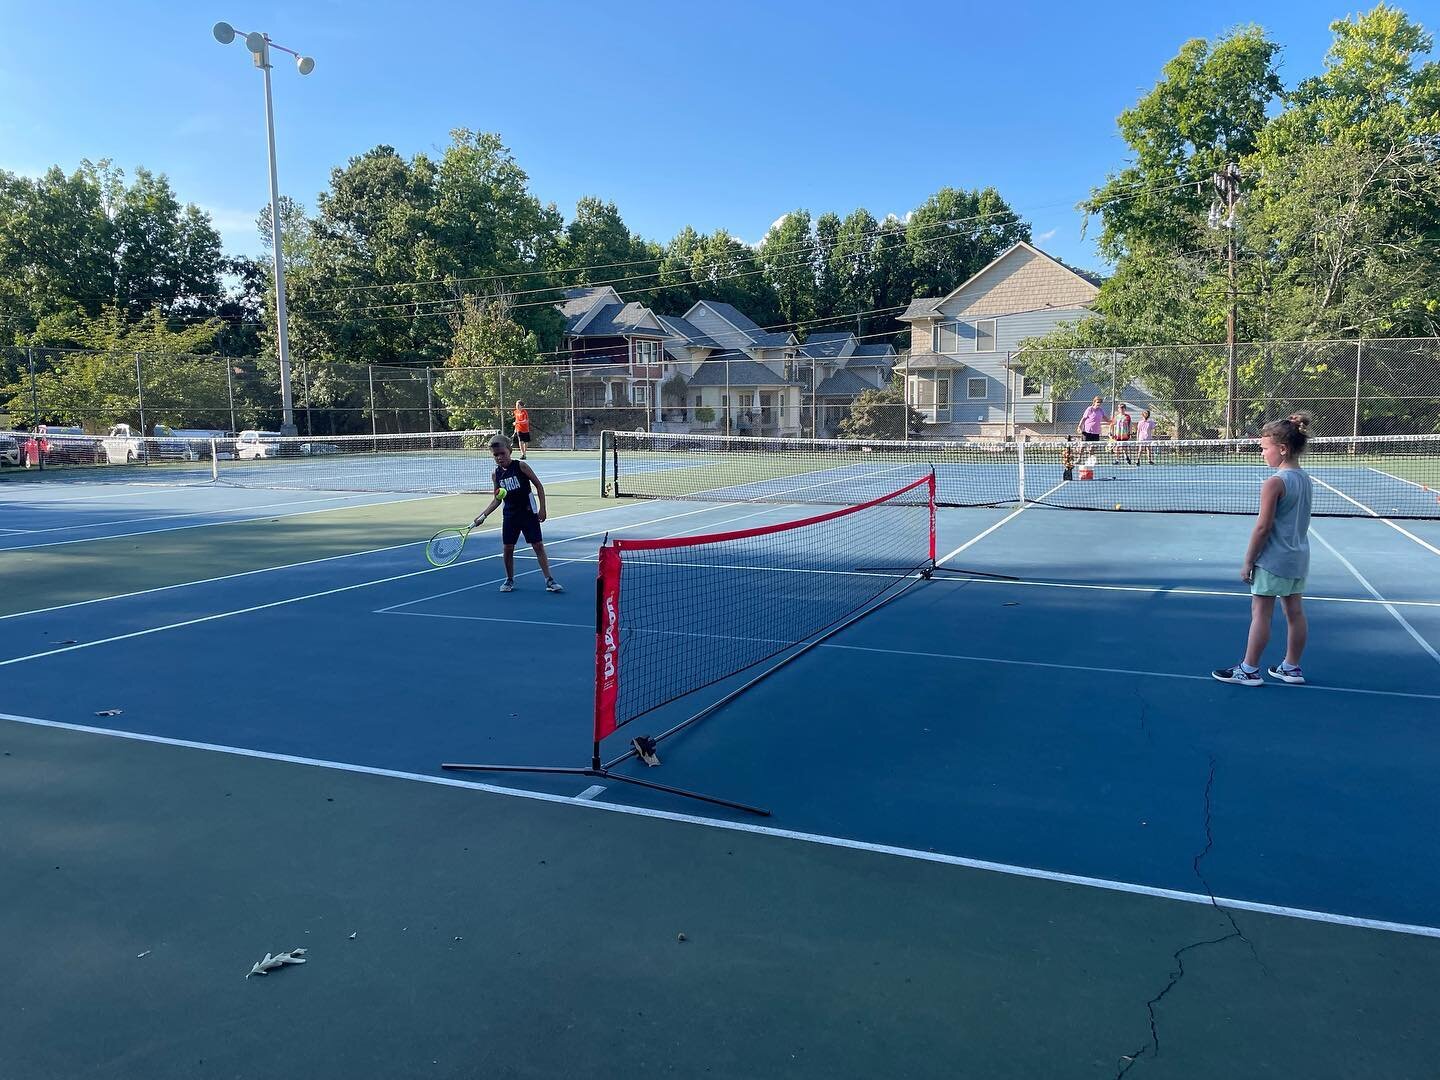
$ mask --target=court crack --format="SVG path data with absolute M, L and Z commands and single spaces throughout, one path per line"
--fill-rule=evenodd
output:
M 1160 1037 L 1157 1007 L 1182 981 L 1186 973 L 1184 958 L 1190 952 L 1236 940 L 1244 942 L 1254 960 L 1268 978 L 1270 972 L 1260 957 L 1253 942 L 1244 934 L 1231 911 L 1219 903 L 1201 867 L 1202 863 L 1214 847 L 1212 796 L 1216 772 L 1216 759 L 1211 755 L 1204 793 L 1203 805 L 1204 847 L 1192 858 L 1192 868 L 1213 908 L 1224 916 L 1231 930 L 1220 936 L 1185 944 L 1172 953 L 1173 968 L 1164 987 L 1146 1003 L 1150 1036 L 1149 1041 L 1128 1054 L 1122 1055 L 1115 1080 L 1125 1076 L 1144 1056 L 1158 1057 L 1160 1050 Z

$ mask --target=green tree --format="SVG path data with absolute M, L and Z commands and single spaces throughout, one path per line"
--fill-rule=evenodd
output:
M 1030 227 L 1018 217 L 994 188 L 964 191 L 946 187 L 934 194 L 912 213 L 906 224 L 905 237 L 912 270 L 913 296 L 944 296 L 1016 242 L 1031 239 Z
M 137 359 L 139 355 L 146 425 L 228 427 L 228 401 L 224 364 L 211 351 L 222 324 L 214 319 L 177 329 L 156 309 L 136 321 L 128 320 L 119 308 L 111 305 L 92 318 L 79 313 L 55 321 L 34 347 L 45 362 L 36 379 L 40 422 L 82 426 L 99 433 L 122 421 L 139 428 L 141 396 L 137 391 Z M 18 416 L 31 416 L 29 376 L 5 388 L 6 410 Z M 46 346 L 46 336 L 66 347 L 55 350 Z
M 866 390 L 858 395 L 849 412 L 837 427 L 837 435 L 842 438 L 875 439 L 903 439 L 910 433 L 919 430 L 925 419 L 920 412 L 905 403 L 903 392 L 894 388 Z
M 786 213 L 767 233 L 758 250 L 760 261 L 765 270 L 765 279 L 774 293 L 780 319 L 787 324 L 799 324 L 813 317 L 816 309 L 817 285 L 815 245 L 810 214 L 803 208 Z
M 508 296 L 464 297 L 454 321 L 454 347 L 434 388 L 446 409 L 451 430 L 509 428 L 511 407 L 516 399 L 523 400 L 531 415 L 532 429 L 538 438 L 562 429 L 568 417 L 568 384 L 563 370 L 538 363 L 538 343 L 534 332 L 526 329 L 513 318 L 514 304 Z

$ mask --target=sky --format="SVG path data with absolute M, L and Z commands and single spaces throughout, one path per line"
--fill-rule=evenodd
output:
M 1341 0 L 1209 0 L 1205 3 L 1027 0 L 933 3 L 788 0 L 673 3 L 420 0 L 406 4 L 328 0 L 193 3 L 0 0 L 0 168 L 33 176 L 56 164 L 69 172 L 85 158 L 166 173 L 180 197 L 210 213 L 229 253 L 262 255 L 254 217 L 268 199 L 262 79 L 239 40 L 222 48 L 210 34 L 220 19 L 316 58 L 315 72 L 305 78 L 278 52 L 273 74 L 280 190 L 312 209 L 333 168 L 381 143 L 408 155 L 441 152 L 455 127 L 498 132 L 529 176 L 533 194 L 571 216 L 577 199 L 590 194 L 615 202 L 632 231 L 663 243 L 686 225 L 755 242 L 789 209 L 904 215 L 941 187 L 996 187 L 1051 254 L 1084 267 L 1102 266 L 1074 205 L 1127 159 L 1115 118 L 1148 90 L 1185 40 L 1256 22 L 1283 46 L 1280 71 L 1287 86 L 1320 70 L 1331 37 L 1328 24 L 1364 8 Z M 1400 4 L 1433 33 L 1440 28 L 1438 0 Z

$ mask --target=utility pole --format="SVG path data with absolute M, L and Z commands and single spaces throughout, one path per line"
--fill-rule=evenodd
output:
M 1228 164 L 1211 178 L 1217 194 L 1210 211 L 1209 222 L 1211 228 L 1223 228 L 1227 230 L 1226 254 L 1227 268 L 1227 300 L 1226 333 L 1227 355 L 1225 418 L 1223 434 L 1225 438 L 1235 438 L 1238 433 L 1238 385 L 1236 345 L 1237 299 L 1235 279 L 1235 226 L 1236 208 L 1240 195 L 1241 176 L 1239 166 L 1233 162 Z M 1224 215 L 1219 214 L 1223 203 Z

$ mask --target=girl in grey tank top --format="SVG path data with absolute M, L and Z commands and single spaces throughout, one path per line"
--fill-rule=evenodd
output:
M 1261 457 L 1276 472 L 1261 484 L 1260 508 L 1244 559 L 1241 576 L 1252 588 L 1251 623 L 1244 658 L 1240 664 L 1212 672 L 1216 680 L 1248 686 L 1263 685 L 1260 669 L 1262 655 L 1268 643 L 1276 598 L 1281 599 L 1287 622 L 1286 658 L 1268 669 L 1270 676 L 1289 685 L 1305 683 L 1299 662 L 1308 636 L 1308 622 L 1303 607 L 1303 589 L 1309 566 L 1308 532 L 1312 499 L 1312 482 L 1298 464 L 1308 439 L 1309 416 L 1300 412 L 1285 419 L 1266 424 L 1261 433 Z

